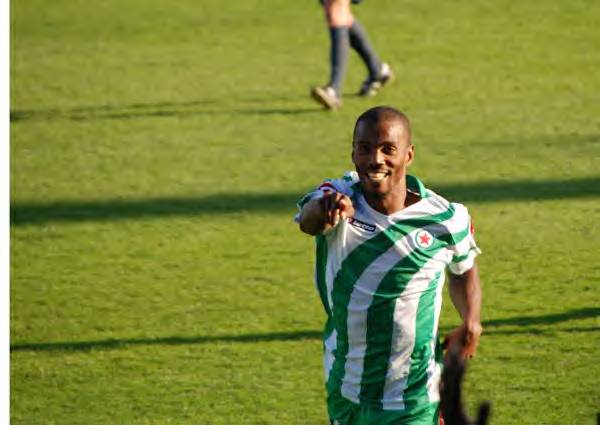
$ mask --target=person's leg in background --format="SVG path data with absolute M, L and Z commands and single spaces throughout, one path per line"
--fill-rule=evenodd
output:
M 386 63 L 381 62 L 369 40 L 366 32 L 358 20 L 354 19 L 349 31 L 350 45 L 359 55 L 365 64 L 368 70 L 368 76 L 361 86 L 358 94 L 361 96 L 370 96 L 374 95 L 387 83 L 393 80 L 394 76 L 390 66 Z
M 363 27 L 353 16 L 350 7 L 350 0 L 322 0 L 330 36 L 330 80 L 326 86 L 312 88 L 312 97 L 328 109 L 338 109 L 341 105 L 341 88 L 347 65 L 349 47 L 353 48 L 359 55 L 368 69 L 368 77 L 363 83 L 359 91 L 359 96 L 375 95 L 379 89 L 394 77 L 389 65 L 381 62 L 371 44 Z
M 328 109 L 335 109 L 341 107 L 341 88 L 346 69 L 350 44 L 350 37 L 349 32 L 354 20 L 350 8 L 350 0 L 326 0 L 322 1 L 330 36 L 330 78 L 328 84 L 323 87 L 316 87 L 312 89 L 312 97 Z

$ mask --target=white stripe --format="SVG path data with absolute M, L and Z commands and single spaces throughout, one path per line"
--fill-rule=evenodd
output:
M 394 409 L 395 410 L 404 410 L 404 403 L 402 397 L 410 367 L 410 356 L 414 347 L 415 335 L 415 322 L 416 312 L 418 305 L 418 296 L 414 297 L 402 297 L 396 300 L 394 314 L 394 325 L 392 337 L 392 347 L 388 367 L 382 400 L 382 406 L 384 410 Z
M 414 348 L 416 327 L 416 315 L 421 294 L 428 287 L 435 275 L 435 263 L 447 256 L 444 250 L 440 250 L 436 255 L 425 264 L 421 270 L 429 272 L 415 274 L 398 300 L 397 298 L 394 313 L 394 325 L 392 337 L 392 347 L 382 401 L 383 410 L 400 410 L 404 409 L 403 394 L 406 386 L 411 364 L 410 357 Z M 441 305 L 441 288 L 443 284 L 443 271 L 440 284 L 436 296 L 436 301 L 434 323 L 434 336 L 437 330 L 437 321 L 440 315 L 438 309 Z
M 361 219 L 360 215 L 384 228 L 385 228 L 399 221 L 416 218 L 425 218 L 431 215 L 436 215 L 445 212 L 448 208 L 448 203 L 439 202 L 431 198 L 426 198 L 411 206 L 390 215 L 385 215 L 373 209 L 366 201 L 362 193 L 358 198 L 358 205 L 355 206 L 355 212 L 359 215 L 357 218 Z
M 451 273 L 457 275 L 461 275 L 469 270 L 473 267 L 475 258 L 480 251 L 477 249 L 475 249 L 468 253 L 468 257 L 464 260 L 458 263 L 450 263 L 449 268 Z
M 436 293 L 434 316 L 433 338 L 431 344 L 432 355 L 430 359 L 430 363 L 427 371 L 428 375 L 427 388 L 429 400 L 431 402 L 435 402 L 439 401 L 439 386 L 441 375 L 441 365 L 435 360 L 435 350 L 436 346 L 438 329 L 442 303 L 442 292 L 444 284 L 445 274 L 441 274 Z
M 477 246 L 471 234 L 470 234 L 455 246 L 449 247 L 452 251 L 453 255 L 459 256 L 468 254 L 468 257 L 462 261 L 457 263 L 451 262 L 449 264 L 450 271 L 454 274 L 462 274 L 473 267 L 475 257 L 481 253 L 481 251 Z
M 331 310 L 333 309 L 332 292 L 335 278 L 340 269 L 343 262 L 346 258 L 358 245 L 362 244 L 366 240 L 355 237 L 347 237 L 350 232 L 348 220 L 342 220 L 336 228 L 334 232 L 330 233 L 326 238 L 328 254 L 327 258 L 326 273 L 325 281 L 326 285 L 327 300 Z
M 460 256 L 468 253 L 471 248 L 476 248 L 476 244 L 472 236 L 469 234 L 459 242 L 455 245 L 449 247 L 454 253 L 454 255 Z
M 323 364 L 324 368 L 325 382 L 328 382 L 331 370 L 333 366 L 334 361 L 334 357 L 333 352 L 336 348 L 337 340 L 337 333 L 335 329 L 334 329 L 328 338 L 324 342 Z

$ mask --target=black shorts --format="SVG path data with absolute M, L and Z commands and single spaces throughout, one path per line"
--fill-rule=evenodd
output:
M 362 2 L 364 0 L 351 0 L 351 3 L 354 4 L 358 4 Z M 324 4 L 324 0 L 319 0 L 321 4 Z

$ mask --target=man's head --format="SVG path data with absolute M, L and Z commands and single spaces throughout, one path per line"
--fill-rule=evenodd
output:
M 368 110 L 359 117 L 354 128 L 353 140 L 352 159 L 364 190 L 366 194 L 378 198 L 384 198 L 405 190 L 406 169 L 413 159 L 414 155 L 414 147 L 411 142 L 411 135 L 410 124 L 407 117 L 399 111 L 393 108 L 385 106 L 380 106 Z

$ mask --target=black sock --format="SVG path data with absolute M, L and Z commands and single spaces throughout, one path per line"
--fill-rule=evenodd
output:
M 367 67 L 369 72 L 369 78 L 373 80 L 380 77 L 381 63 L 378 57 L 368 39 L 366 32 L 360 23 L 355 19 L 349 31 L 350 46 L 358 53 Z
M 331 44 L 330 49 L 330 56 L 331 72 L 329 86 L 333 87 L 339 97 L 341 94 L 341 87 L 346 68 L 349 46 L 349 27 L 329 27 Z

